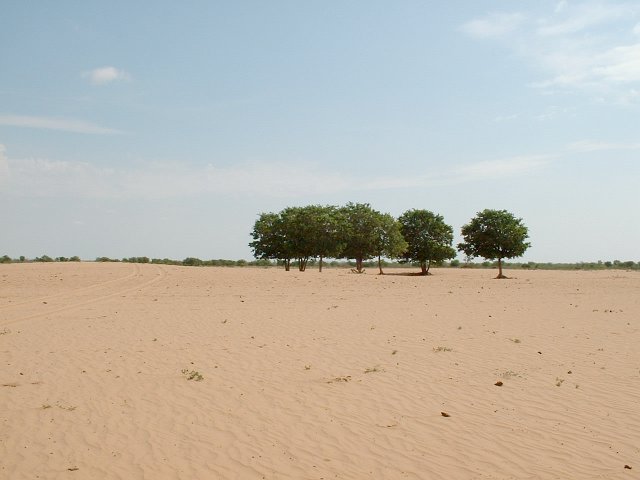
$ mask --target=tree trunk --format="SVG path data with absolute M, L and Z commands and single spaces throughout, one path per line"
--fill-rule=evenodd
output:
M 304 272 L 306 270 L 306 266 L 308 261 L 308 257 L 304 258 L 300 258 L 298 259 L 299 263 L 299 270 L 300 272 Z
M 356 270 L 358 273 L 362 273 L 363 272 L 363 268 L 362 263 L 363 265 L 363 261 L 362 257 L 358 257 L 360 258 L 356 258 Z
M 290 259 L 285 259 L 284 262 L 285 267 L 285 271 L 290 271 Z
M 422 275 L 426 275 L 428 274 L 428 270 L 427 267 L 426 262 L 421 262 L 421 273 Z
M 384 275 L 384 273 L 382 269 L 381 262 L 381 257 L 379 254 L 378 258 L 378 262 L 379 272 L 380 275 Z
M 495 278 L 500 279 L 504 279 L 509 277 L 504 276 L 502 272 L 502 260 L 500 257 L 498 260 L 499 275 Z
M 428 260 L 425 275 L 430 275 L 429 271 L 431 263 L 431 260 Z
M 319 272 L 322 272 L 323 264 L 323 258 L 321 255 L 319 258 Z

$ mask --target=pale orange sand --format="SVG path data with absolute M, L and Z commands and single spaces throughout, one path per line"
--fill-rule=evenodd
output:
M 441 269 L 429 278 L 368 273 L 359 276 L 342 270 L 296 272 L 251 268 L 190 268 L 145 264 L 0 264 L 0 478 L 5 479 L 460 479 L 631 479 L 640 476 L 640 273 L 618 271 L 598 272 L 506 271 L 517 279 L 493 281 L 494 271 Z M 204 376 L 201 381 L 187 379 L 193 370 Z

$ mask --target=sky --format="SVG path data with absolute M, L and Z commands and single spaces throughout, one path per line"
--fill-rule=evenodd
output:
M 459 0 L 454 2 L 394 1 L 168 1 L 148 2 L 71 0 L 59 2 L 2 2 L 0 14 L 0 255 L 114 257 L 251 259 L 250 232 L 259 213 L 308 204 L 370 203 L 373 208 L 397 216 L 410 209 L 426 209 L 442 215 L 461 242 L 460 228 L 482 209 L 505 209 L 524 220 L 532 244 L 522 261 L 557 262 L 640 259 L 640 1 Z

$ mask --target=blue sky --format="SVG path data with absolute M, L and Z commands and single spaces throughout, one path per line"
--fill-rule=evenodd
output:
M 190 2 L 5 2 L 1 8 L 0 51 L 0 254 L 98 257 L 147 256 L 151 257 L 250 258 L 249 233 L 259 212 L 312 203 L 369 202 L 376 209 L 398 215 L 409 208 L 424 208 L 442 214 L 456 233 L 478 210 L 503 207 L 525 220 L 533 244 L 523 259 L 537 261 L 584 261 L 617 259 L 640 261 L 640 193 L 640 3 L 633 1 L 459 1 L 453 2 L 400 1 L 304 2 L 290 1 Z

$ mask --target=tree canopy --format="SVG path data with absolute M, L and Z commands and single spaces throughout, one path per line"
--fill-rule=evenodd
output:
M 496 210 L 486 209 L 477 214 L 470 222 L 462 227 L 462 234 L 464 241 L 458 245 L 458 249 L 471 257 L 480 256 L 490 260 L 498 260 L 499 273 L 497 278 L 506 278 L 502 273 L 502 259 L 522 256 L 530 245 L 526 240 L 528 236 L 528 229 L 522 222 L 522 218 L 517 218 L 507 210 Z
M 380 221 L 380 212 L 373 210 L 369 204 L 355 203 L 349 203 L 340 209 L 346 221 L 345 238 L 345 246 L 340 254 L 340 258 L 355 259 L 356 265 L 355 271 L 361 274 L 364 270 L 363 265 L 363 261 L 373 258 L 378 252 L 377 246 L 378 242 L 377 231 Z
M 283 262 L 286 270 L 290 269 L 291 259 L 297 259 L 299 271 L 304 271 L 310 258 L 320 257 L 320 270 L 322 266 L 322 259 L 326 257 L 337 257 L 343 249 L 345 222 L 343 217 L 337 208 L 333 206 L 310 205 L 302 207 L 288 207 L 278 213 L 261 213 L 254 225 L 252 236 L 253 240 L 249 245 L 253 250 L 255 258 L 279 260 Z
M 283 217 L 282 213 L 261 213 L 258 219 L 255 223 L 251 235 L 254 240 L 248 244 L 252 249 L 255 258 L 263 259 L 282 260 L 286 270 L 289 271 L 291 259 L 294 255 L 292 243 L 288 238 L 287 233 L 285 229 L 286 223 Z
M 381 257 L 394 258 L 400 255 L 406 247 L 406 243 L 402 237 L 398 223 L 390 214 L 383 214 L 371 208 L 370 204 L 349 203 L 343 207 L 315 205 L 300 207 L 288 207 L 277 213 L 261 213 L 255 223 L 251 234 L 253 241 L 249 244 L 256 258 L 282 261 L 288 271 L 292 259 L 297 260 L 299 270 L 304 271 L 309 260 L 313 258 L 320 258 L 319 267 L 321 272 L 324 258 L 339 258 L 354 259 L 356 264 L 355 272 L 363 272 L 363 262 L 377 256 L 381 273 Z
M 367 203 L 350 203 L 340 207 L 329 205 L 314 205 L 287 207 L 277 213 L 260 213 L 251 233 L 252 240 L 249 244 L 255 257 L 261 260 L 276 260 L 283 263 L 286 270 L 290 269 L 291 262 L 295 260 L 300 271 L 304 271 L 309 261 L 319 260 L 320 272 L 325 258 L 355 260 L 354 272 L 363 273 L 365 261 L 377 258 L 379 271 L 382 275 L 382 258 L 398 259 L 402 262 L 414 262 L 420 265 L 422 274 L 428 275 L 431 266 L 456 257 L 456 251 L 453 247 L 453 228 L 445 222 L 443 216 L 425 209 L 412 209 L 405 212 L 396 220 L 391 214 L 378 212 Z M 463 241 L 457 248 L 470 258 L 480 256 L 488 260 L 497 260 L 499 271 L 498 278 L 502 278 L 502 260 L 522 256 L 529 246 L 527 228 L 520 219 L 505 210 L 493 210 L 487 209 L 477 214 L 462 230 Z
M 389 214 L 379 214 L 377 220 L 377 224 L 375 228 L 375 240 L 374 244 L 375 252 L 378 258 L 378 268 L 381 275 L 384 273 L 382 269 L 382 257 L 393 258 L 399 257 L 407 248 L 407 243 L 401 232 L 400 223 L 394 217 Z
M 456 256 L 456 250 L 452 247 L 453 237 L 453 228 L 446 224 L 443 217 L 427 210 L 412 209 L 402 214 L 398 219 L 401 226 L 401 232 L 408 245 L 403 255 L 403 262 L 419 262 L 423 275 L 428 275 L 432 262 L 438 263 Z

